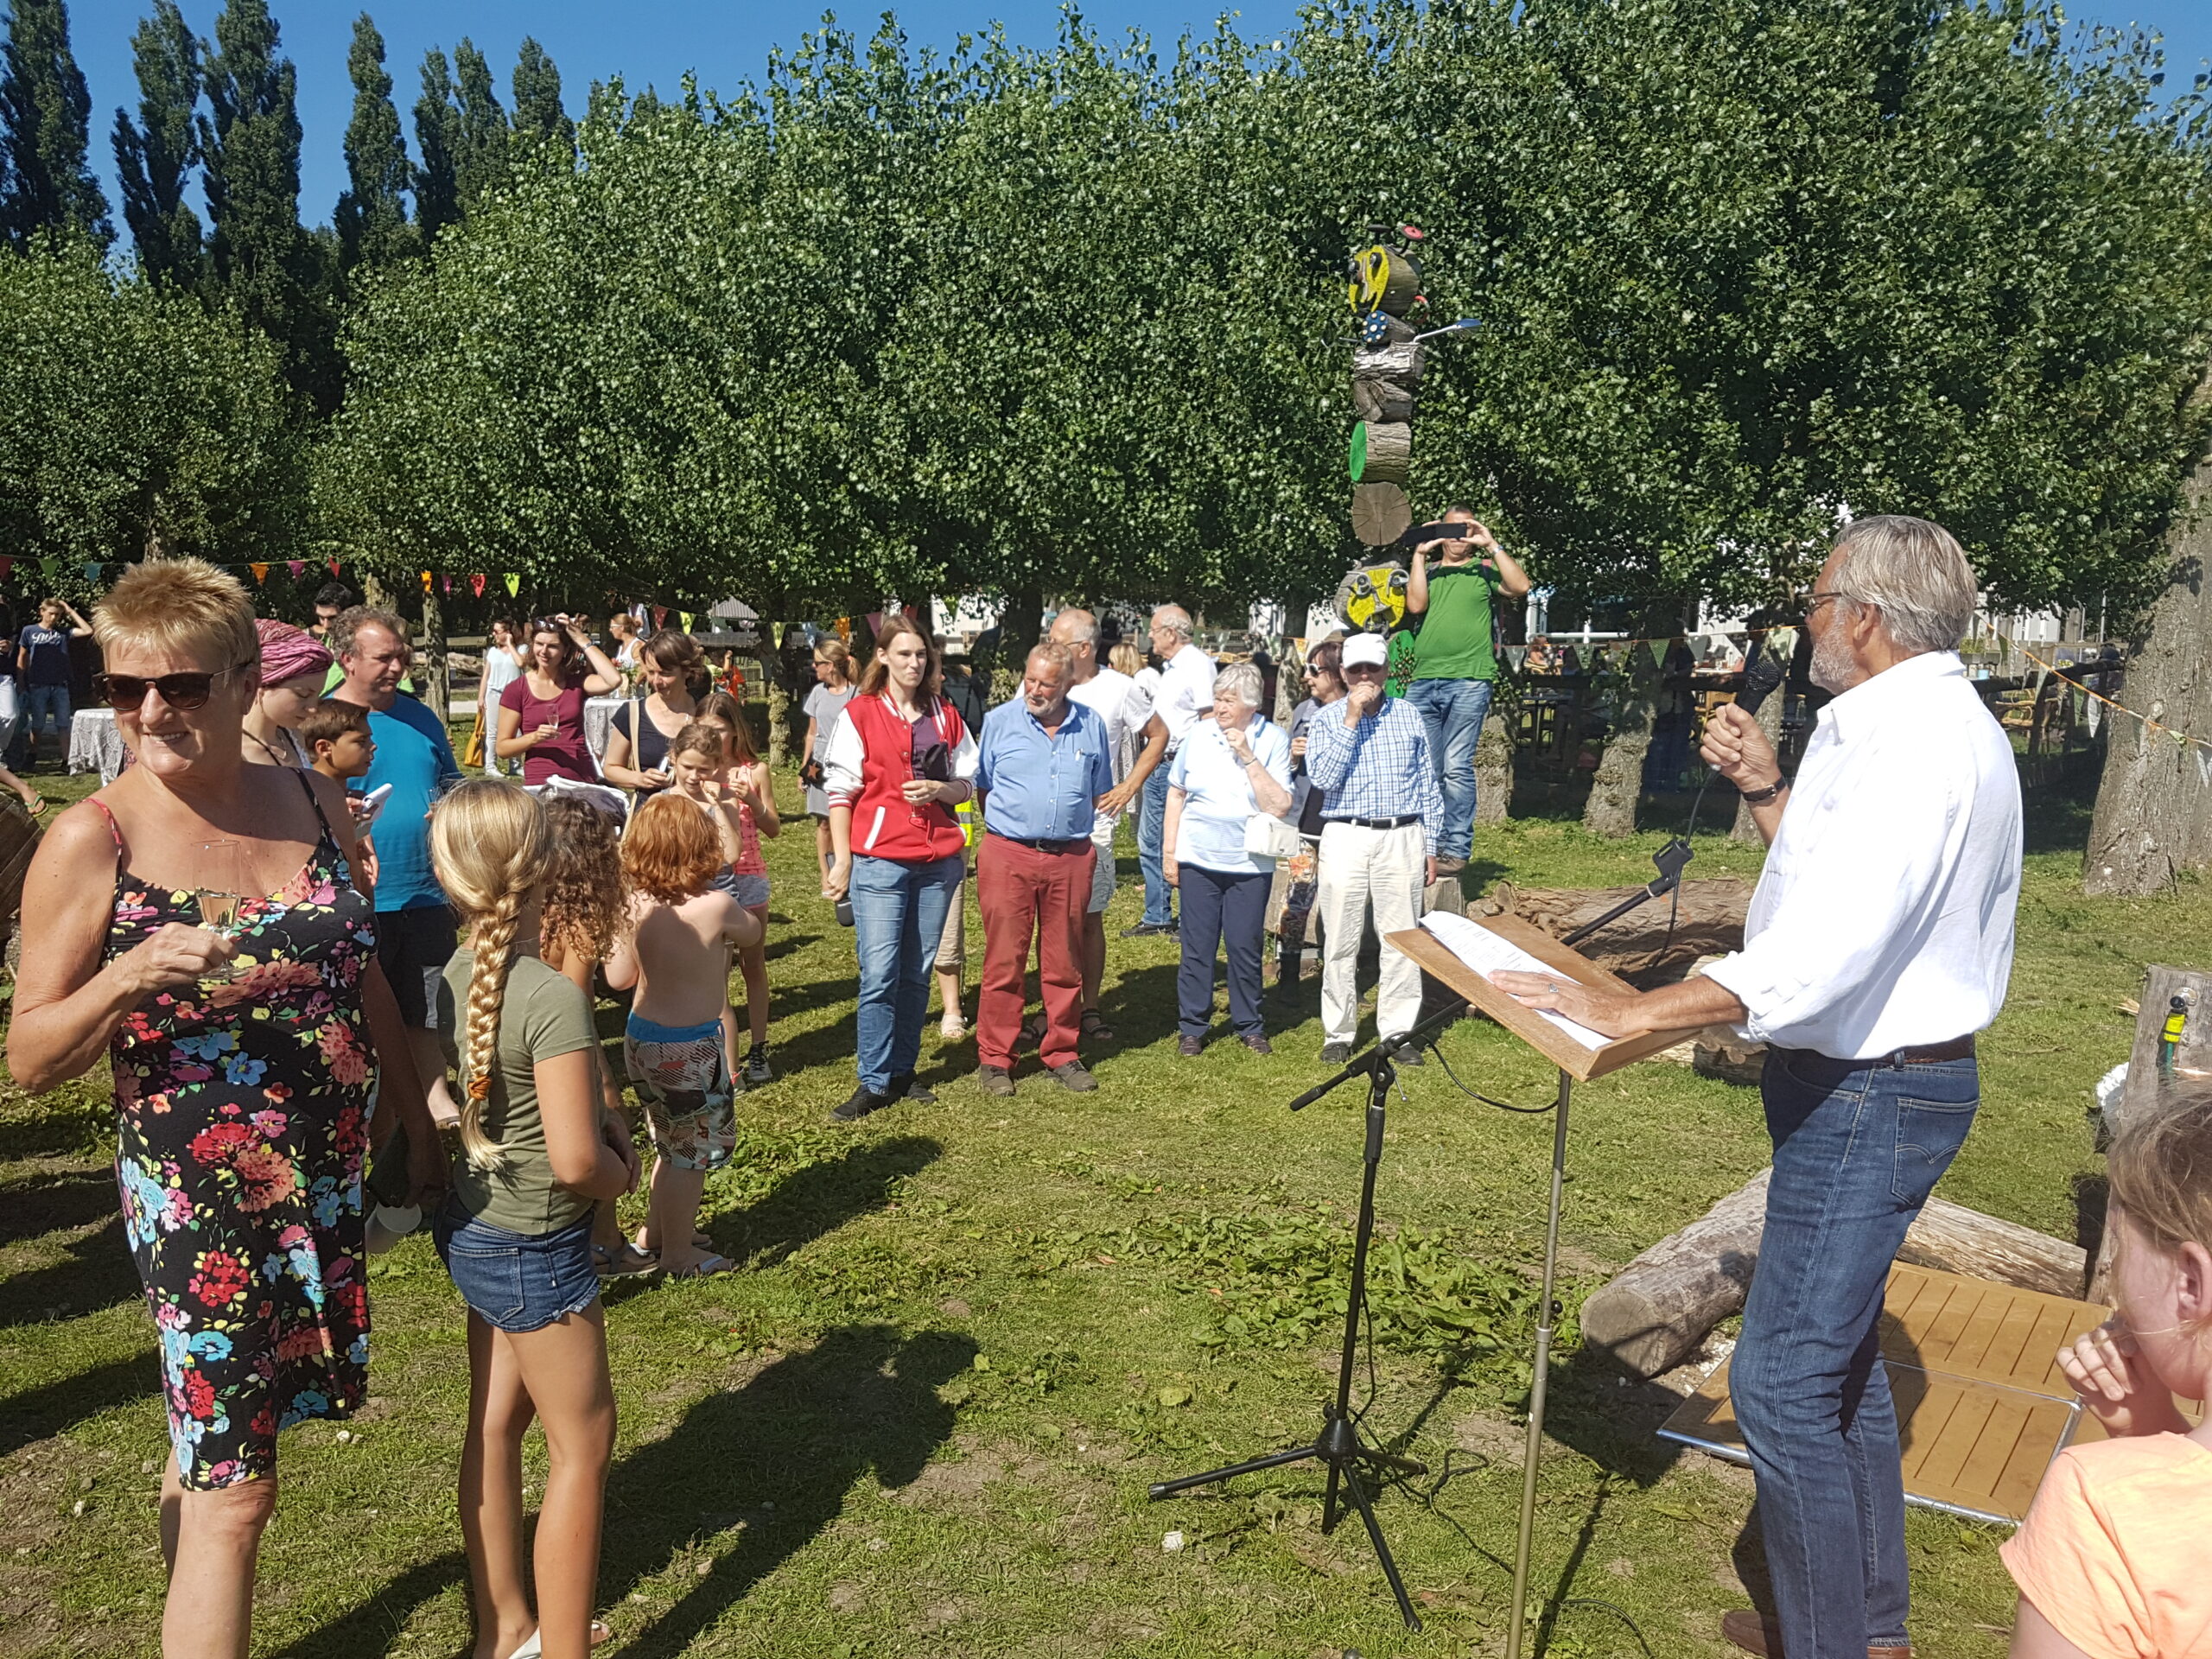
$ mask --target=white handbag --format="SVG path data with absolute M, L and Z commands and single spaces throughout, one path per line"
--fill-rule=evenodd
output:
M 1294 856 L 1300 849 L 1300 838 L 1296 826 L 1284 819 L 1269 814 L 1256 813 L 1247 818 L 1243 849 L 1249 857 L 1280 859 Z

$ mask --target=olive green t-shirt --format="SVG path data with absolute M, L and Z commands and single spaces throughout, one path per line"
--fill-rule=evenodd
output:
M 454 1197 L 472 1216 L 493 1226 L 529 1236 L 543 1236 L 575 1223 L 589 1211 L 593 1203 L 556 1181 L 546 1147 L 533 1064 L 595 1046 L 597 1040 L 590 1001 L 575 985 L 532 953 L 517 955 L 510 969 L 501 1007 L 495 1065 L 480 1122 L 488 1137 L 505 1147 L 506 1166 L 497 1172 L 479 1171 L 464 1158 L 455 1160 L 453 1181 Z M 473 952 L 462 948 L 448 961 L 438 996 L 438 1032 L 449 1065 L 459 1073 L 458 1046 L 474 966 Z
M 1492 594 L 1501 580 L 1497 573 L 1476 559 L 1459 565 L 1430 565 L 1427 571 L 1428 606 L 1419 618 L 1410 618 L 1416 659 L 1412 677 L 1415 680 L 1493 680 L 1496 673 L 1492 628 Z

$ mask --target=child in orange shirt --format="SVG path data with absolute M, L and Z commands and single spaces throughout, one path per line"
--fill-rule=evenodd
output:
M 2204 1553 L 2212 1536 L 2212 1421 L 2192 1429 L 2175 1402 L 2202 1402 L 2212 1389 L 2212 1088 L 2194 1084 L 2119 1134 L 2110 1152 L 2108 1225 L 2119 1229 L 2113 1276 L 2117 1315 L 2059 1354 L 2060 1365 L 2110 1439 L 2070 1446 L 2048 1469 L 2026 1521 L 2000 1553 L 2020 1592 L 2012 1659 L 2190 1659 L 2212 1653 L 2212 1578 Z

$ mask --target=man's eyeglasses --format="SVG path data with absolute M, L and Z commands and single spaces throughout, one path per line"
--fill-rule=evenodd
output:
M 196 711 L 209 701 L 215 682 L 251 665 L 243 663 L 217 672 L 179 672 L 149 677 L 126 674 L 102 673 L 92 677 L 94 696 L 121 712 L 142 707 L 147 690 L 151 687 L 170 708 L 181 712 Z
M 1804 604 L 1805 614 L 1808 620 L 1819 604 L 1831 601 L 1847 601 L 1852 597 L 1839 591 L 1831 590 L 1807 594 Z

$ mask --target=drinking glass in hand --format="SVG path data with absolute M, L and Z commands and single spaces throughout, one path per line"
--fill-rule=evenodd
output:
M 203 885 L 197 890 L 196 898 L 202 925 L 227 939 L 235 940 L 248 883 L 244 846 L 237 841 L 226 839 L 200 843 L 200 868 Z M 235 970 L 228 963 L 210 969 L 201 976 L 211 982 L 232 979 Z

